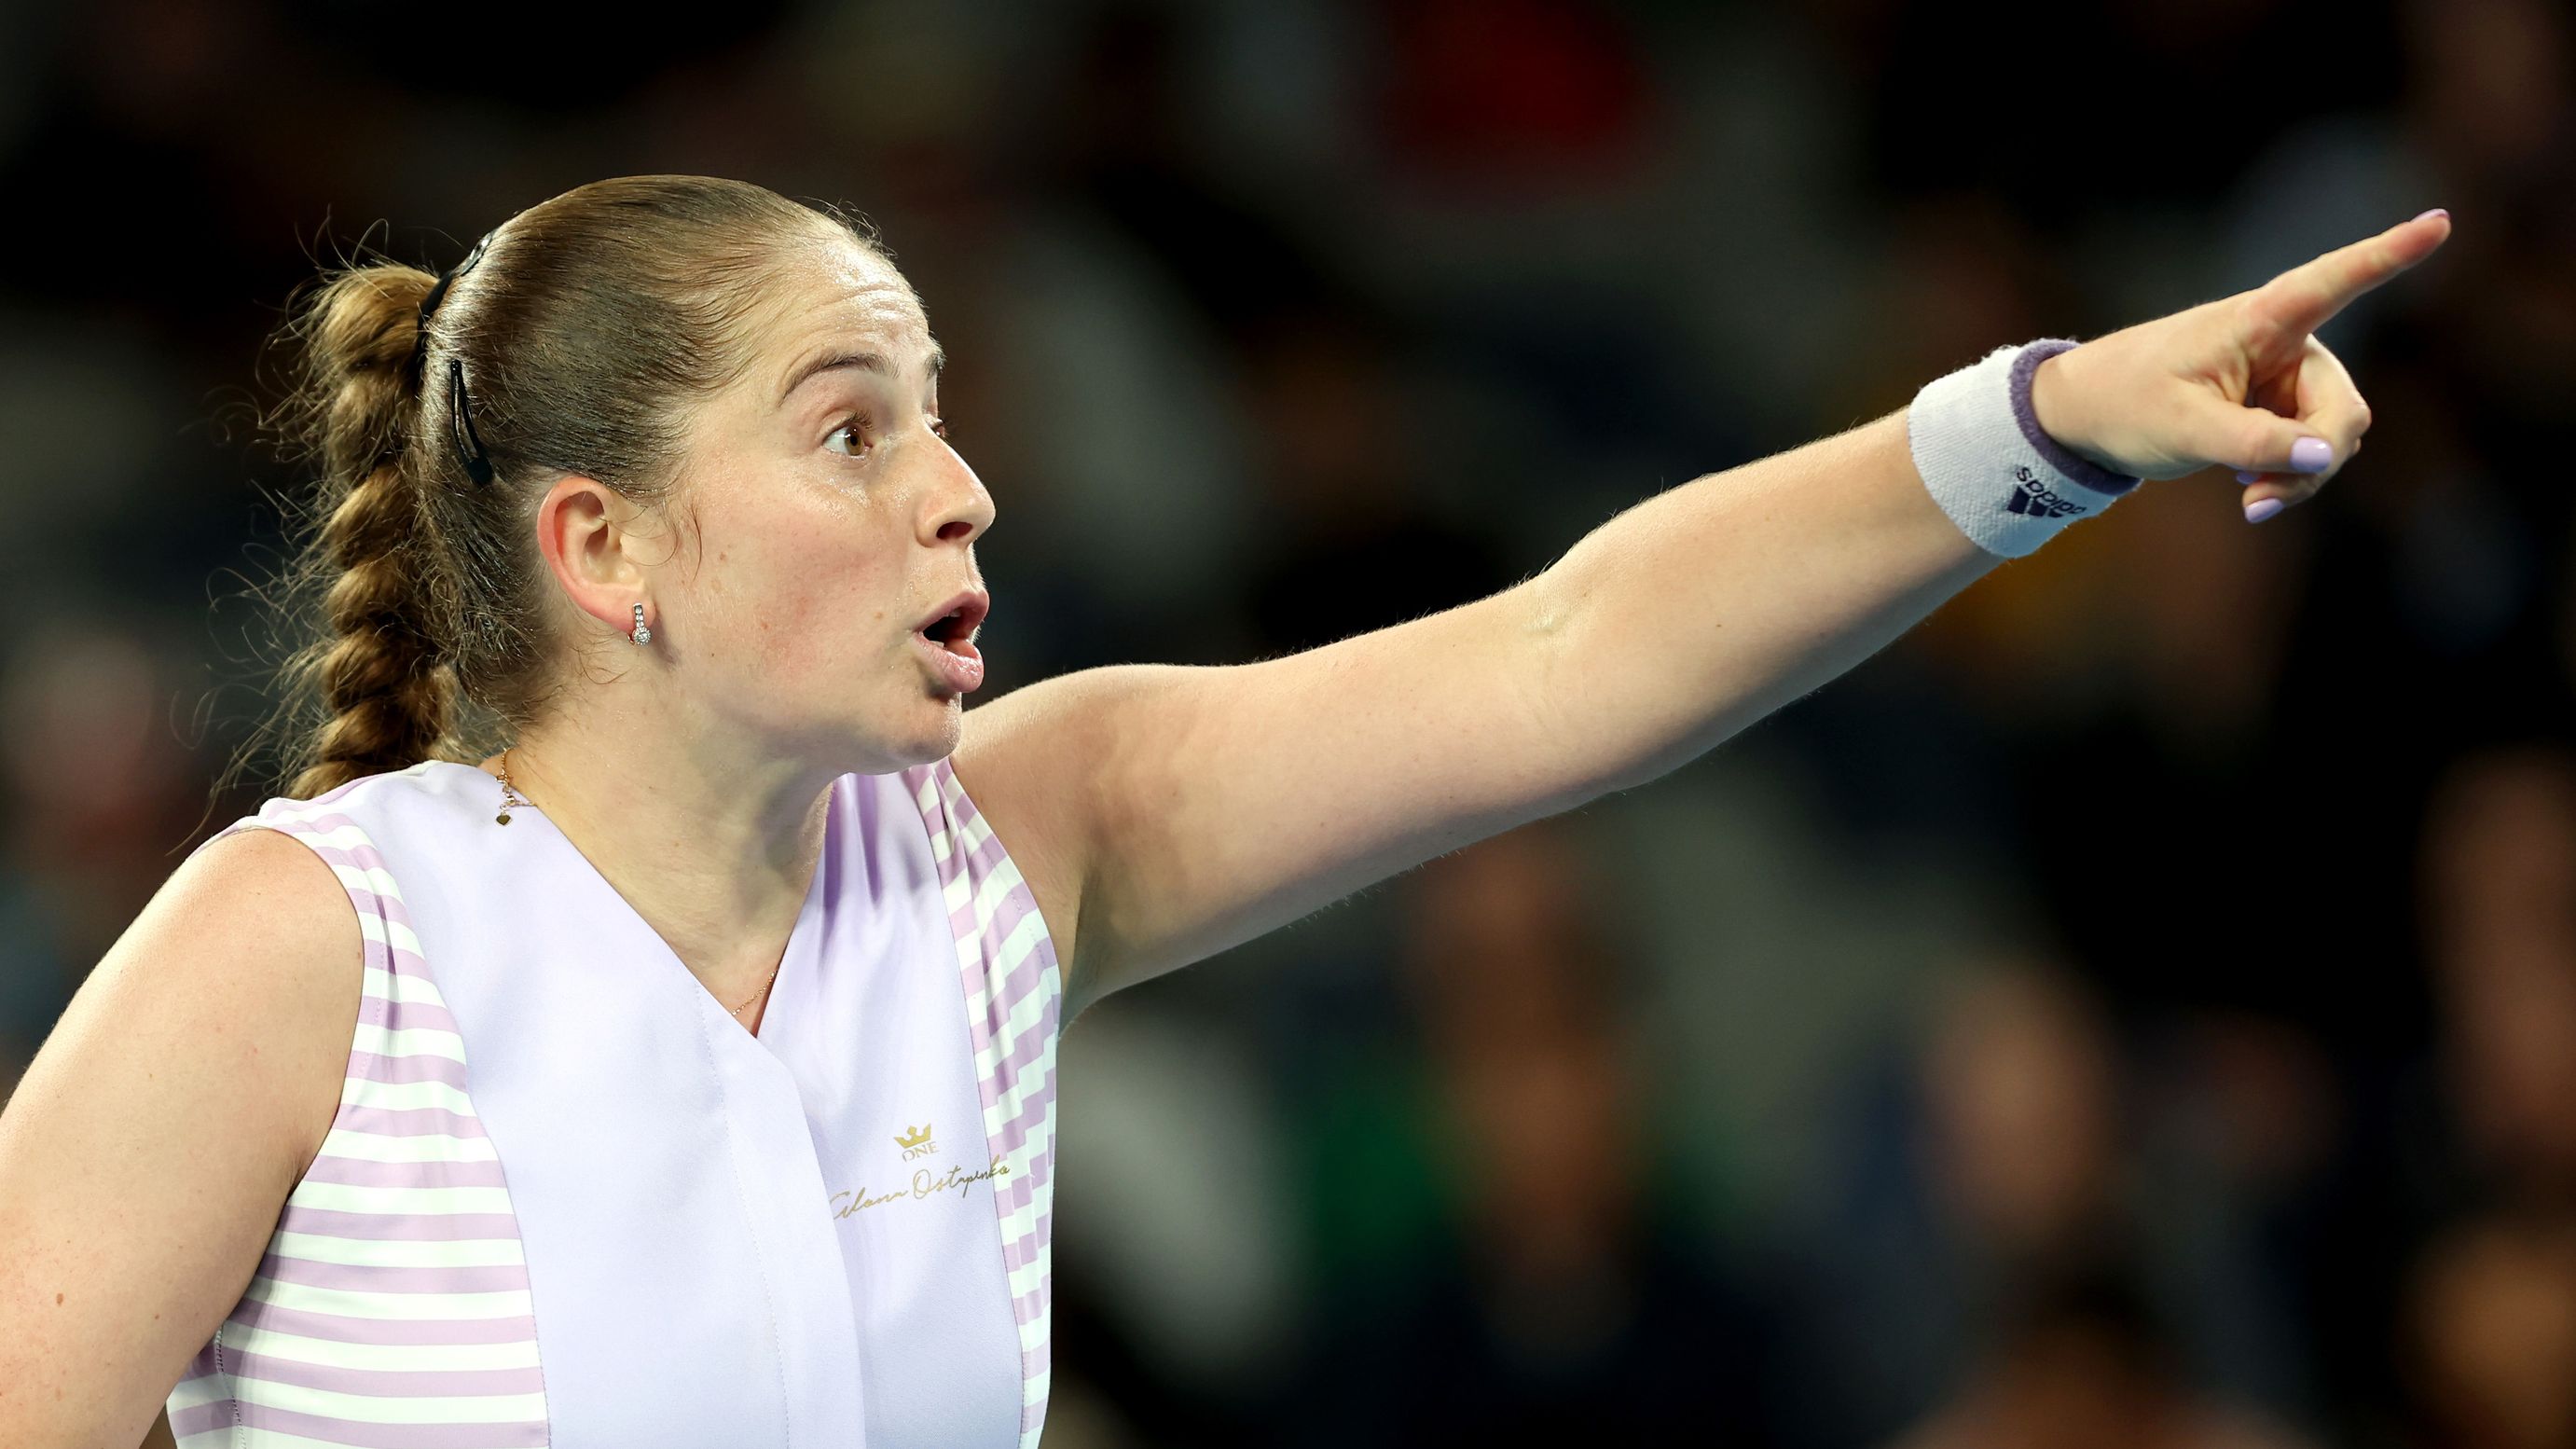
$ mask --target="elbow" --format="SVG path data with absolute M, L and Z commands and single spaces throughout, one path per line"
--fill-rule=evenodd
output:
M 1508 676 L 1519 684 L 1514 702 L 1531 761 L 1542 762 L 1547 796 L 1538 803 L 1540 814 L 1554 814 L 1639 782 L 1628 779 L 1633 764 L 1616 694 L 1600 675 L 1599 650 L 1586 643 L 1580 594 L 1570 593 L 1553 573 L 1544 573 L 1518 586 L 1510 615 L 1513 654 L 1520 664 Z

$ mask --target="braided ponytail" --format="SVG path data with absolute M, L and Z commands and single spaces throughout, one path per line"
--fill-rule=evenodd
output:
M 455 752 L 458 685 L 446 652 L 444 599 L 453 594 L 436 547 L 423 547 L 422 454 L 430 449 L 413 358 L 420 306 L 437 279 L 419 268 L 390 263 L 352 267 L 328 278 L 312 294 L 292 332 L 303 341 L 294 390 L 285 407 L 291 428 L 320 464 L 319 525 L 299 572 L 330 578 L 322 600 L 328 633 L 301 648 L 285 665 L 294 693 L 321 705 L 322 722 L 300 735 L 287 794 L 307 799 L 362 776 Z

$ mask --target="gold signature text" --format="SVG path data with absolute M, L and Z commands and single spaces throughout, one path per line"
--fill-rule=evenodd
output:
M 935 1175 L 927 1168 L 915 1171 L 909 1189 L 898 1188 L 880 1195 L 870 1196 L 865 1187 L 834 1193 L 831 1200 L 834 1218 L 845 1217 L 859 1210 L 905 1199 L 922 1200 L 953 1190 L 962 1197 L 974 1182 L 1007 1177 L 1009 1170 L 1008 1162 L 996 1160 L 984 1170 L 967 1172 L 953 1163 L 944 1174 Z

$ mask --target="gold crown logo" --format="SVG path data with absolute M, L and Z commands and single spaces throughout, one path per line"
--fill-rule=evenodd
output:
M 898 1146 L 909 1151 L 926 1147 L 931 1144 L 932 1132 L 931 1125 L 926 1123 L 916 1129 L 907 1127 L 905 1134 L 896 1137 Z

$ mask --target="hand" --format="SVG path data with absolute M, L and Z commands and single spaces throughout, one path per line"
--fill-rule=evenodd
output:
M 2258 520 L 2311 496 L 2356 453 L 2370 422 L 2370 411 L 2341 363 L 2311 334 L 2357 297 L 2427 258 L 2451 233 L 2448 213 L 2435 211 L 2286 271 L 2261 287 L 2103 336 L 2047 359 L 2033 375 L 2031 403 L 2040 428 L 2080 456 L 2116 473 L 2159 479 L 2182 476 L 2212 465 L 2238 470 L 2248 516 Z

